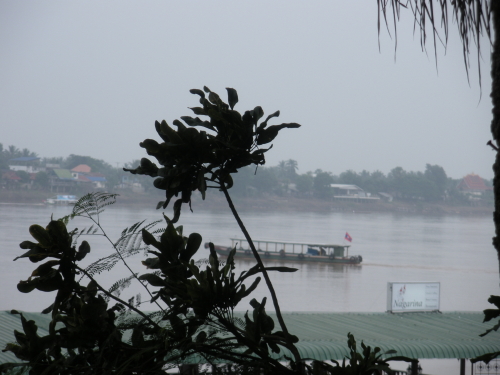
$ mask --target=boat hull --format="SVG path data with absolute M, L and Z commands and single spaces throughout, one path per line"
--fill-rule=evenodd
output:
M 77 203 L 78 199 L 73 195 L 56 195 L 58 196 L 51 197 L 44 201 L 46 204 L 53 205 L 73 205 Z
M 323 263 L 346 264 L 360 264 L 362 261 L 362 256 L 339 257 L 315 255 L 280 251 L 268 251 L 258 250 L 259 255 L 263 261 L 288 261 L 308 263 Z M 251 250 L 247 249 L 237 249 L 234 258 L 237 259 L 254 259 L 254 257 Z M 231 247 L 227 247 L 214 245 L 214 248 L 217 253 L 222 256 L 227 257 L 232 249 Z M 208 243 L 204 245 L 208 249 Z

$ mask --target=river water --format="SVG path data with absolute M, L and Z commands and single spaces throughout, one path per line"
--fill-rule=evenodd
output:
M 499 294 L 498 260 L 491 244 L 494 229 L 491 216 L 425 216 L 387 213 L 302 213 L 242 212 L 241 217 L 254 239 L 325 243 L 344 243 L 344 236 L 347 231 L 353 239 L 349 255 L 363 255 L 362 266 L 345 266 L 321 264 L 282 263 L 288 266 L 300 268 L 296 273 L 275 273 L 271 276 L 283 311 L 362 312 L 386 312 L 387 283 L 393 281 L 421 281 L 441 283 L 440 311 L 479 311 L 490 307 L 486 299 L 492 294 Z M 27 279 L 36 265 L 24 259 L 12 260 L 24 251 L 17 245 L 24 240 L 31 240 L 28 229 L 31 224 L 47 225 L 52 214 L 56 219 L 71 212 L 71 207 L 48 207 L 13 205 L 0 205 L 0 268 L 2 283 L 2 297 L 0 301 L 0 310 L 17 309 L 28 311 L 40 311 L 51 303 L 46 293 L 35 291 L 27 295 L 17 292 L 17 281 Z M 207 242 L 230 246 L 229 238 L 243 236 L 229 211 L 209 211 L 197 210 L 193 213 L 183 210 L 179 224 L 184 225 L 184 234 L 199 232 Z M 141 220 L 153 221 L 162 218 L 161 211 L 111 206 L 100 216 L 100 222 L 112 240 L 116 240 L 123 229 Z M 89 263 L 111 253 L 111 248 L 102 237 L 87 238 L 93 249 L 85 261 Z M 110 272 L 99 275 L 99 280 L 103 286 L 109 286 L 119 278 L 127 276 L 127 270 L 121 264 Z M 140 261 L 146 257 L 141 253 L 127 260 L 135 272 L 146 272 Z M 77 218 L 69 224 L 69 228 L 91 226 L 90 222 Z M 267 295 L 264 283 L 251 296 L 259 299 Z M 122 297 L 127 298 L 141 291 L 137 286 L 132 285 L 129 292 L 125 291 Z M 195 255 L 195 259 L 208 258 L 208 250 L 203 248 Z M 238 261 L 237 270 L 248 269 L 252 264 L 247 261 Z M 247 310 L 249 306 L 247 300 L 241 303 L 239 310 Z M 168 209 L 165 214 L 172 215 Z

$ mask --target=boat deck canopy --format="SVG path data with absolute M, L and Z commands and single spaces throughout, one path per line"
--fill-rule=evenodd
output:
M 295 245 L 301 246 L 318 247 L 329 248 L 340 247 L 350 247 L 350 245 L 336 244 L 311 243 L 286 241 L 266 240 L 256 240 L 254 239 L 252 240 L 255 244 L 260 243 L 278 244 Z M 243 238 L 230 238 L 231 241 L 236 242 L 242 243 L 243 242 L 247 242 L 247 240 Z

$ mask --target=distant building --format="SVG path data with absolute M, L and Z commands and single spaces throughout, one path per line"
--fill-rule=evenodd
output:
M 384 192 L 380 192 L 378 193 L 384 201 L 391 202 L 393 201 L 393 196 L 390 194 Z
M 2 184 L 2 188 L 11 189 L 15 189 L 19 186 L 21 178 L 17 175 L 15 171 L 7 171 L 3 173 L 2 174 L 2 180 L 1 178 Z
M 19 157 L 17 158 L 9 159 L 8 161 L 9 169 L 13 171 L 24 171 L 28 173 L 36 173 L 45 169 L 39 167 L 39 163 L 40 159 L 39 157 Z
M 479 204 L 482 200 L 484 194 L 493 190 L 493 188 L 486 185 L 483 180 L 479 175 L 473 174 L 469 174 L 462 179 L 457 186 L 457 188 L 463 195 L 467 197 L 471 204 L 475 205 Z
M 89 165 L 81 164 L 71 169 L 71 173 L 73 178 L 83 183 L 90 183 L 94 188 L 99 189 L 105 188 L 106 179 L 104 175 L 100 173 L 92 173 Z
M 51 191 L 58 192 L 71 192 L 77 187 L 84 187 L 87 189 L 101 189 L 105 188 L 106 180 L 105 176 L 100 173 L 92 173 L 89 165 L 81 164 L 70 170 L 56 168 L 52 169 L 49 175 Z
M 486 185 L 483 180 L 479 175 L 473 174 L 469 174 L 462 179 L 457 186 L 457 189 L 465 193 L 476 195 L 482 195 L 484 192 L 493 190 L 493 188 Z
M 28 179 L 22 179 L 18 172 L 25 172 L 24 170 L 20 169 L 16 171 L 14 170 L 6 170 L 1 173 L 0 184 L 1 188 L 10 189 L 8 190 L 28 189 L 28 190 L 32 188 L 36 177 L 36 173 L 32 173 L 26 172 L 28 175 Z
M 100 189 L 105 188 L 106 180 L 105 176 L 103 174 L 99 173 L 89 173 L 85 175 L 84 176 L 93 184 L 94 188 Z
M 87 165 L 83 164 L 81 164 L 71 169 L 72 172 L 81 173 L 91 173 L 91 167 Z
M 116 186 L 115 187 L 115 188 L 122 189 L 129 189 L 133 191 L 135 193 L 142 193 L 146 190 L 145 189 L 139 181 L 136 176 L 132 175 L 122 175 L 121 178 L 121 183 Z
M 78 185 L 78 183 L 69 170 L 65 169 L 60 169 L 51 169 L 49 172 L 49 179 L 50 191 L 59 193 L 72 192 Z
M 362 189 L 356 185 L 342 184 L 330 184 L 330 186 L 333 190 L 333 198 L 337 200 L 343 200 L 366 201 L 377 201 L 381 199 L 378 197 L 372 197 L 370 193 L 367 193 Z

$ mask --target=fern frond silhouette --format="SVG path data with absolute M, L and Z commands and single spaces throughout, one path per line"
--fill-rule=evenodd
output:
M 102 272 L 111 270 L 119 261 L 144 251 L 145 252 L 150 248 L 144 244 L 142 237 L 142 230 L 144 229 L 148 230 L 160 223 L 163 220 L 158 220 L 145 224 L 145 220 L 143 220 L 134 224 L 130 227 L 123 230 L 117 241 L 112 244 L 116 252 L 100 259 L 99 259 L 88 266 L 85 270 L 91 276 Z M 84 234 L 95 234 L 94 230 L 89 230 Z M 78 236 L 83 234 L 86 230 L 82 230 Z
M 118 194 L 95 192 L 93 193 L 88 193 L 78 200 L 74 207 L 71 215 L 71 219 L 78 216 L 86 217 L 90 217 L 98 215 L 103 212 L 106 207 L 115 203 Z
M 108 290 L 108 292 L 116 296 L 117 297 L 119 297 L 122 291 L 130 286 L 131 282 L 136 277 L 133 275 L 130 276 L 125 278 L 123 278 L 115 282 Z M 102 297 L 108 302 L 110 297 L 103 295 Z

